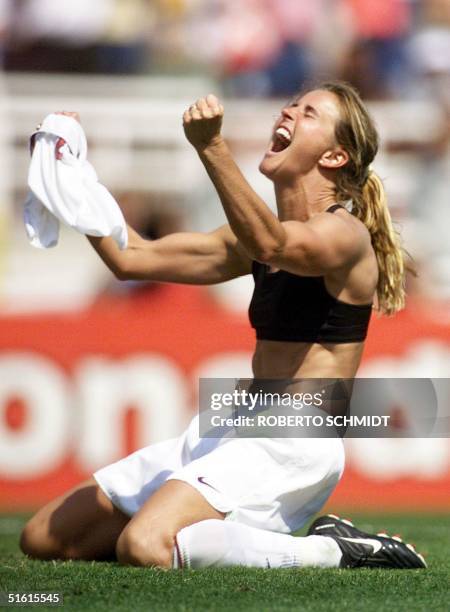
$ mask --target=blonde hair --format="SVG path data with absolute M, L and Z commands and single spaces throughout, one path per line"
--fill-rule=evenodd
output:
M 392 314 L 402 309 L 405 303 L 405 277 L 406 267 L 399 234 L 394 228 L 388 208 L 384 186 L 377 174 L 369 168 L 378 150 L 379 140 L 375 125 L 356 90 L 349 84 L 341 82 L 326 82 L 315 88 L 332 92 L 338 98 L 340 106 L 340 118 L 335 127 L 336 141 L 345 149 L 349 156 L 349 161 L 336 172 L 336 197 L 338 202 L 352 201 L 352 214 L 364 223 L 370 233 L 372 245 L 376 255 L 379 273 L 377 288 L 378 309 L 385 314 Z

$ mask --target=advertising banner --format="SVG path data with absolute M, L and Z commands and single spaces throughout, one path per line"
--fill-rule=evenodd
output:
M 118 459 L 140 447 L 178 435 L 198 410 L 199 379 L 250 378 L 254 335 L 245 316 L 225 312 L 204 289 L 164 285 L 130 299 L 103 298 L 86 310 L 74 313 L 7 316 L 0 319 L 0 510 L 32 509 L 90 476 L 94 470 Z M 447 437 L 406 437 L 353 437 L 346 439 L 347 463 L 344 477 L 328 504 L 330 508 L 438 510 L 450 507 L 450 447 Z M 445 418 L 450 400 L 450 323 L 412 306 L 394 318 L 373 318 L 359 376 L 367 378 L 430 379 L 436 394 L 437 406 L 424 406 L 424 414 L 433 409 L 439 418 Z M 380 393 L 380 413 L 386 414 L 399 432 L 411 426 L 408 393 Z M 415 410 L 421 410 L 416 397 Z

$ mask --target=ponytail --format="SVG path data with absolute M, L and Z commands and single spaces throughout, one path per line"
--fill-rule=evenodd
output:
M 340 107 L 340 116 L 335 125 L 335 140 L 348 152 L 349 160 L 336 174 L 335 184 L 336 200 L 341 203 L 351 200 L 353 205 L 352 212 L 368 229 L 377 260 L 379 274 L 377 287 L 378 309 L 385 314 L 393 314 L 405 306 L 405 263 L 399 235 L 394 229 L 387 205 L 385 191 L 381 180 L 369 167 L 377 153 L 379 144 L 378 134 L 374 123 L 356 90 L 349 84 L 338 81 L 323 83 L 317 88 L 332 92 L 338 98 Z
M 370 234 L 372 245 L 376 255 L 379 273 L 377 288 L 378 307 L 381 312 L 391 315 L 405 307 L 405 270 L 404 253 L 401 246 L 399 235 L 394 228 L 387 205 L 385 190 L 382 181 L 374 171 L 370 170 L 360 195 L 353 197 L 353 208 L 352 212 L 367 228 Z

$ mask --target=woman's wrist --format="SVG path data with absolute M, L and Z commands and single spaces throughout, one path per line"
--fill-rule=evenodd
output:
M 209 142 L 200 144 L 195 147 L 197 152 L 200 156 L 204 155 L 205 157 L 214 156 L 220 155 L 224 153 L 229 153 L 229 150 L 225 140 L 220 133 L 212 138 Z

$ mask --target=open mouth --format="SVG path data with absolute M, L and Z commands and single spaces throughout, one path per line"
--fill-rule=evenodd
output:
M 271 151 L 277 153 L 282 151 L 286 149 L 291 143 L 292 137 L 290 133 L 287 129 L 283 127 L 279 127 L 275 132 L 273 141 Z

